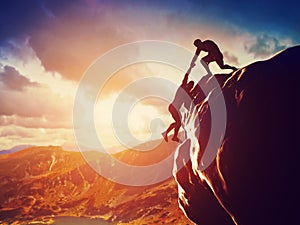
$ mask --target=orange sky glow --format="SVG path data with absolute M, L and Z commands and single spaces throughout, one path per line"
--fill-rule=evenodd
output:
M 14 87 L 7 81 L 0 82 L 1 103 L 0 128 L 0 149 L 8 149 L 14 146 L 23 144 L 42 145 L 59 145 L 69 150 L 76 150 L 76 143 L 73 132 L 72 113 L 77 87 L 84 73 L 93 62 L 111 49 L 130 42 L 146 40 L 160 40 L 174 43 L 194 52 L 193 40 L 197 38 L 204 39 L 214 39 L 224 54 L 224 61 L 239 67 L 244 66 L 263 57 L 255 57 L 247 52 L 245 45 L 254 41 L 255 37 L 249 33 L 237 30 L 230 30 L 202 21 L 193 21 L 188 18 L 173 15 L 159 10 L 155 12 L 128 7 L 120 11 L 108 6 L 95 6 L 92 11 L 88 13 L 79 9 L 70 9 L 54 23 L 41 27 L 31 36 L 13 40 L 9 43 L 9 47 L 0 49 L 6 57 L 0 58 L 0 73 L 11 73 L 10 77 L 19 80 L 18 87 Z M 164 64 L 147 62 L 129 66 L 113 74 L 99 94 L 95 107 L 95 126 L 99 137 L 106 148 L 113 152 L 132 147 L 120 142 L 114 129 L 119 129 L 112 126 L 112 108 L 117 97 L 126 86 L 135 81 L 144 77 L 158 77 L 169 80 L 174 84 L 180 84 L 184 72 Z M 132 106 L 128 119 L 129 128 L 133 136 L 142 141 L 160 138 L 160 133 L 168 126 L 172 119 L 167 110 L 169 102 L 163 99 L 150 97 L 141 100 Z M 204 74 L 199 62 L 192 75 L 198 79 Z M 166 86 L 164 91 L 171 95 L 175 93 L 176 89 Z M 221 72 L 213 62 L 211 69 L 216 73 Z M 282 43 L 291 44 L 289 39 L 281 39 Z M 127 92 L 128 98 L 136 94 Z

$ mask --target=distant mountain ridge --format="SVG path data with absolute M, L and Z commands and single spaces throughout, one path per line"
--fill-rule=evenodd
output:
M 0 154 L 8 154 L 12 153 L 28 148 L 34 146 L 32 145 L 18 145 L 16 146 L 15 146 L 9 149 L 1 150 L 0 149 Z

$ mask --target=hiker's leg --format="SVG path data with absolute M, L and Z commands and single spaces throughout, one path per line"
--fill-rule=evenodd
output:
M 171 124 L 170 125 L 166 131 L 166 135 L 175 127 L 176 123 L 177 122 L 174 122 Z
M 225 64 L 224 66 L 224 64 L 219 67 L 222 69 L 231 69 L 231 70 L 235 71 L 238 69 L 236 67 L 228 65 L 229 64 Z
M 177 141 L 179 141 L 178 137 L 178 133 L 181 125 L 181 116 L 176 108 L 171 104 L 169 107 L 169 110 L 171 114 L 175 121 L 173 124 L 174 132 L 174 134 L 172 140 Z
M 174 104 L 170 104 L 168 108 L 169 111 L 173 118 L 174 118 L 175 122 L 174 122 L 171 124 L 170 125 L 165 132 L 162 133 L 163 136 L 166 141 L 168 141 L 168 134 L 177 124 L 179 120 L 181 123 L 181 119 L 179 114 L 176 109 L 173 105 Z
M 177 109 L 171 104 L 169 106 L 169 111 L 175 121 L 175 122 L 180 121 L 181 121 L 181 118 L 179 113 Z
M 220 59 L 216 60 L 217 63 L 221 69 L 230 69 L 235 71 L 236 69 L 237 71 L 237 68 L 229 65 L 227 64 L 224 65 L 224 63 L 223 58 L 218 58 Z
M 225 64 L 223 68 L 224 69 L 231 69 L 231 70 L 235 71 L 238 69 L 236 67 L 228 65 L 229 64 Z
M 178 134 L 181 124 L 182 123 L 178 122 L 175 124 L 174 130 L 174 134 L 172 140 L 179 142 L 177 141 L 179 141 Z
M 173 114 L 173 117 L 175 121 L 174 124 L 174 134 L 172 140 L 177 141 L 179 141 L 178 136 L 179 131 L 181 124 L 181 118 L 180 114 L 176 111 L 177 112 Z
M 168 142 L 168 133 L 175 127 L 176 123 L 177 122 L 174 122 L 171 124 L 170 125 L 165 132 L 162 133 L 162 135 L 166 142 Z

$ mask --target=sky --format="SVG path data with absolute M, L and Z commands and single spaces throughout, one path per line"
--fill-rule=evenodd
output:
M 299 12 L 300 2 L 294 1 L 275 2 L 270 0 L 250 1 L 159 1 L 134 1 L 60 0 L 3 1 L 0 4 L 0 150 L 24 144 L 39 145 L 59 145 L 70 150 L 76 149 L 76 141 L 74 137 L 73 108 L 77 89 L 84 74 L 95 60 L 118 46 L 136 41 L 153 40 L 165 41 L 179 45 L 193 52 L 194 50 L 193 41 L 198 38 L 202 40 L 211 39 L 217 43 L 223 53 L 225 62 L 241 68 L 255 61 L 266 59 L 282 49 L 300 44 L 300 16 Z M 118 127 L 114 127 L 112 116 L 112 107 L 120 92 L 131 83 L 147 76 L 164 78 L 180 85 L 182 72 L 175 68 L 155 63 L 144 63 L 137 65 L 131 65 L 116 72 L 106 84 L 98 98 L 95 107 L 95 124 L 97 132 L 105 147 L 114 151 L 127 147 L 116 135 Z M 156 99 L 151 96 L 140 100 L 133 105 L 128 118 L 129 129 L 135 137 L 143 141 L 160 137 L 160 132 L 165 129 L 172 120 L 167 110 L 169 102 L 164 99 Z M 172 95 L 177 89 L 165 86 L 164 90 Z M 136 97 L 137 93 L 129 90 L 127 100 Z M 216 65 L 211 65 L 213 70 L 218 71 Z M 124 105 L 132 103 L 124 99 Z

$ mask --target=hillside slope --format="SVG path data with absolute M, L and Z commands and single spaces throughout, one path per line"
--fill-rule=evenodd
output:
M 186 152 L 190 152 L 192 160 L 181 170 L 175 176 L 182 192 L 179 196 L 180 203 L 188 217 L 199 225 L 220 224 L 240 224 L 244 225 L 263 224 L 296 224 L 300 222 L 297 216 L 299 194 L 296 183 L 299 176 L 297 167 L 300 154 L 299 149 L 299 119 L 300 111 L 298 106 L 300 94 L 300 78 L 299 65 L 300 45 L 281 52 L 268 60 L 254 63 L 231 74 L 225 75 L 215 75 L 221 85 L 221 92 L 210 95 L 210 101 L 213 105 L 223 96 L 226 104 L 227 124 L 225 132 L 220 134 L 219 139 L 224 137 L 222 145 L 218 150 L 218 155 L 210 166 L 203 171 L 194 169 L 201 167 L 200 162 L 205 148 L 208 142 L 212 121 L 210 110 L 201 110 L 207 102 L 203 102 L 198 115 L 201 119 L 199 135 L 194 137 L 199 146 L 195 145 L 192 138 L 186 140 L 179 148 L 179 155 L 176 161 L 179 165 L 186 157 Z M 210 86 L 207 78 L 203 78 L 202 85 Z M 199 102 L 204 99 L 204 95 L 200 93 Z M 215 91 L 212 86 L 211 92 Z
M 164 224 L 176 223 L 179 224 L 191 224 L 178 208 L 177 201 L 176 184 L 172 178 L 161 183 L 155 185 L 144 187 L 133 187 L 121 185 L 110 181 L 102 177 L 93 170 L 85 161 L 80 152 L 70 152 L 62 150 L 60 147 L 48 146 L 50 147 L 33 147 L 14 153 L 0 156 L 0 224 L 27 224 L 30 222 L 38 221 L 45 223 L 52 224 L 57 216 L 65 216 L 95 218 L 101 218 L 112 224 Z M 139 156 L 129 151 L 130 157 L 135 157 L 136 160 L 140 160 Z M 94 153 L 100 158 L 106 155 L 98 153 Z M 128 158 L 123 152 L 122 157 Z

